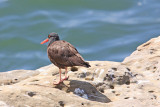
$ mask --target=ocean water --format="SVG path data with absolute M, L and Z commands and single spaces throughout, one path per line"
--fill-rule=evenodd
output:
M 160 35 L 160 0 L 0 0 L 0 72 L 18 69 L 36 69 L 43 66 L 50 64 L 47 54 L 46 50 L 47 48 L 47 44 L 41 46 L 40 42 L 47 38 L 47 35 L 51 32 L 56 32 L 59 34 L 60 38 L 69 42 L 75 46 L 84 58 L 86 60 L 91 60 L 123 61 L 125 57 L 129 56 L 136 48 L 136 47 L 152 38 Z

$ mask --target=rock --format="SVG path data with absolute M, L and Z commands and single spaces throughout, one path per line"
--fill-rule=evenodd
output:
M 1 101 L 0 102 L 0 107 L 9 107 L 5 102 Z
M 126 98 L 125 100 L 121 100 L 113 102 L 110 103 L 109 106 L 114 107 L 144 107 L 145 106 L 141 101 L 134 99 L 130 99 L 126 101 Z
M 35 96 L 37 94 L 34 92 L 27 92 L 27 94 L 31 97 Z
M 78 68 L 76 67 L 71 67 L 71 71 L 78 71 Z
M 150 106 L 155 107 L 160 105 L 160 50 L 160 37 L 152 39 L 138 47 L 136 51 L 134 52 L 122 62 L 98 61 L 89 61 L 91 68 L 78 67 L 70 68 L 68 74 L 70 78 L 62 83 L 58 85 L 53 85 L 53 81 L 58 80 L 59 78 L 59 72 L 57 67 L 52 64 L 48 66 L 43 67 L 36 70 L 18 70 L 0 73 L 0 106 L 5 107 L 19 107 L 23 106 L 30 107 L 90 107 L 138 107 Z M 64 74 L 64 69 L 62 74 Z
M 0 73 L 0 85 L 9 85 L 14 84 L 28 78 L 32 76 L 38 75 L 40 72 L 39 71 L 31 70 L 15 70 L 11 71 L 5 72 Z

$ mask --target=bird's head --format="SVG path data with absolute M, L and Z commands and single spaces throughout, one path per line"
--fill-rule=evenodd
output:
M 56 41 L 60 40 L 58 34 L 53 32 L 54 33 L 51 33 L 49 34 L 47 39 L 46 39 L 42 42 L 40 43 L 43 44 L 47 42 L 49 42 L 49 44 L 55 41 Z

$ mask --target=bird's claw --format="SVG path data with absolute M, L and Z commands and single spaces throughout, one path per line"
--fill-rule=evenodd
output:
M 64 81 L 64 80 L 68 80 L 69 76 L 67 77 L 66 75 L 66 77 L 59 81 L 60 82 L 55 82 L 52 84 L 57 85 L 58 85 Z
M 69 78 L 69 76 L 67 76 L 61 80 L 65 81 L 63 80 L 68 80 Z
M 55 82 L 52 84 L 57 85 L 58 85 L 64 81 L 62 80 L 58 81 L 60 82 Z

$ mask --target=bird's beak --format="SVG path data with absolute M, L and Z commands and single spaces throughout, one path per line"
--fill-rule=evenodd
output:
M 46 39 L 42 42 L 40 43 L 43 44 L 49 41 L 48 37 L 47 39 Z

